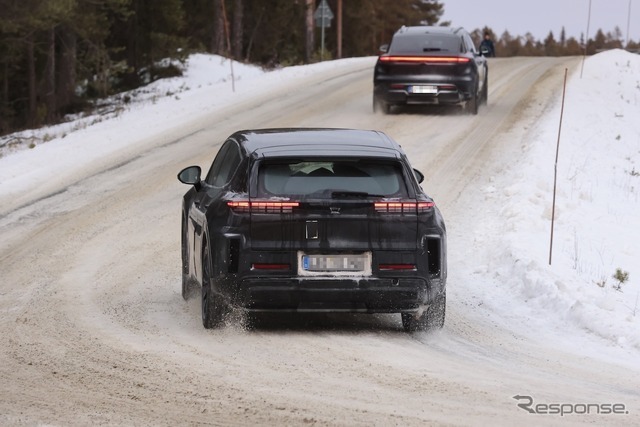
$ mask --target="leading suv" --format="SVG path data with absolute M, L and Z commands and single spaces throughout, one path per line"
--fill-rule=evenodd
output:
M 479 104 L 486 103 L 488 95 L 488 66 L 486 58 L 476 49 L 468 32 L 461 28 L 422 26 L 400 28 L 394 35 L 390 44 L 381 46 L 382 53 L 379 57 L 374 70 L 374 86 L 373 105 L 374 111 L 380 110 L 388 114 L 393 105 L 426 104 L 462 105 L 469 114 L 477 114 Z

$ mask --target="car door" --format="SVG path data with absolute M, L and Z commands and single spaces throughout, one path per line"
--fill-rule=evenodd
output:
M 216 254 L 215 249 L 218 230 L 225 221 L 226 210 L 226 202 L 222 197 L 226 191 L 226 187 L 241 161 L 239 146 L 234 140 L 227 140 L 221 147 L 198 193 L 194 198 L 192 207 L 189 212 L 189 217 L 193 230 L 194 254 L 196 267 L 200 266 L 199 261 L 202 257 L 202 246 L 205 235 L 210 239 L 209 243 L 212 249 L 212 253 Z M 196 268 L 196 276 L 201 279 L 201 268 Z
M 469 54 L 472 55 L 477 67 L 478 83 L 478 94 L 482 93 L 486 79 L 486 61 L 488 60 L 477 51 L 469 34 L 464 34 L 463 38 L 465 46 Z

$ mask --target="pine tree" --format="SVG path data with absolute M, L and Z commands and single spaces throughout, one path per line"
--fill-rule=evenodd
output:
M 557 56 L 558 54 L 558 48 L 557 43 L 554 37 L 553 32 L 550 31 L 547 37 L 544 41 L 544 54 L 547 56 Z

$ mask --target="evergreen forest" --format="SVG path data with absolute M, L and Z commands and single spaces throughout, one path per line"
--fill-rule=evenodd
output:
M 395 31 L 403 25 L 451 25 L 441 21 L 445 6 L 437 0 L 326 0 L 334 13 L 330 27 L 325 29 L 324 52 L 320 51 L 320 30 L 312 17 L 320 0 L 0 0 L 0 135 L 58 122 L 66 115 L 90 109 L 96 99 L 139 87 L 161 78 L 180 74 L 180 68 L 175 65 L 195 52 L 208 52 L 269 68 L 316 62 L 322 59 L 376 55 L 381 44 L 388 42 Z M 566 37 L 563 29 L 557 35 L 552 32 L 543 40 L 537 40 L 530 34 L 495 34 L 491 28 L 468 29 L 478 44 L 486 31 L 495 41 L 497 56 L 555 56 L 593 54 L 603 49 L 618 48 L 638 49 L 640 45 L 632 40 L 624 47 L 620 29 L 616 28 L 611 32 L 596 31 L 588 40 Z

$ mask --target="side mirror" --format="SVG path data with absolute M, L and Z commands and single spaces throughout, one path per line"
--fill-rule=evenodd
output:
M 424 180 L 424 174 L 418 170 L 417 169 L 413 169 L 415 176 L 418 182 L 418 183 L 422 183 Z
M 379 47 L 379 51 L 382 53 L 387 53 L 389 48 L 389 44 L 384 44 Z
M 194 185 L 197 189 L 200 187 L 201 179 L 201 168 L 198 166 L 190 166 L 180 171 L 177 176 L 179 181 L 185 184 Z
M 480 54 L 483 56 L 487 56 L 489 53 L 489 49 L 485 47 L 482 47 L 480 50 Z

